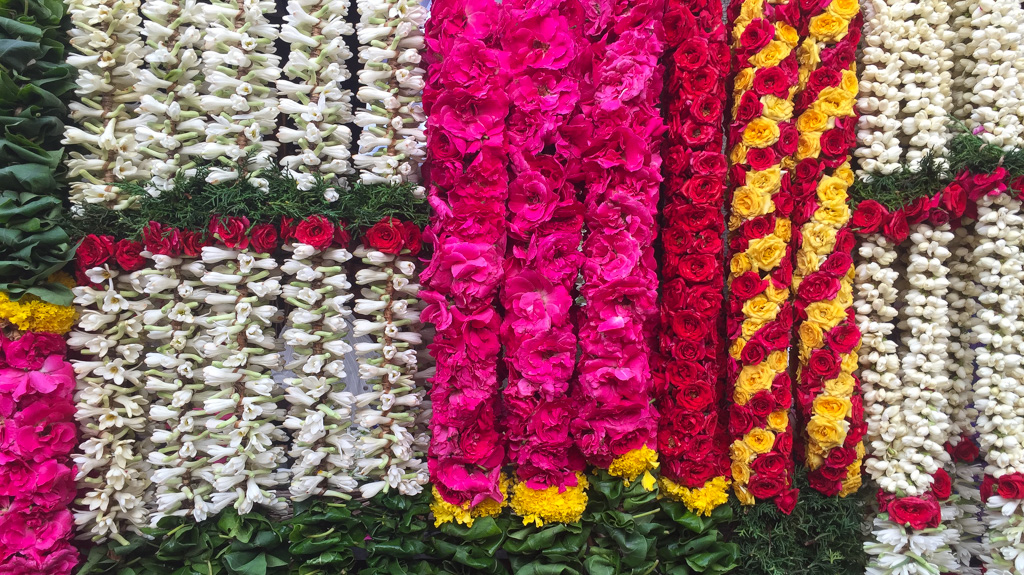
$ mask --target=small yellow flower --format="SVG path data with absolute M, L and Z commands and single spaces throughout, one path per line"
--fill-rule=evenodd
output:
M 744 320 L 741 326 L 744 341 L 752 337 L 767 323 L 763 320 L 749 318 Z
M 824 132 L 828 127 L 828 116 L 816 110 L 808 109 L 797 118 L 796 127 L 801 132 Z
M 729 350 L 730 356 L 737 360 L 740 359 L 743 348 L 746 344 L 747 340 L 741 337 L 734 340 L 730 346 Z
M 738 253 L 733 255 L 730 261 L 730 272 L 734 275 L 740 275 L 752 269 L 751 260 L 745 253 Z
M 638 477 L 645 472 L 656 469 L 659 466 L 657 452 L 649 448 L 646 445 L 641 448 L 632 450 L 616 458 L 611 464 L 608 469 L 610 475 L 623 478 L 627 486 Z
M 512 489 L 511 506 L 513 512 L 522 517 L 524 525 L 533 524 L 540 527 L 547 523 L 572 523 L 580 521 L 588 501 L 586 490 L 590 485 L 582 473 L 576 472 L 577 486 L 563 487 L 561 493 L 558 486 L 552 486 L 545 489 L 534 489 L 521 482 L 516 482 Z
M 734 461 L 730 466 L 732 479 L 739 483 L 748 483 L 750 478 L 750 467 L 744 462 Z
M 834 304 L 835 302 L 825 301 L 823 302 L 815 302 L 807 306 L 806 311 L 808 320 L 817 324 L 822 330 L 829 330 L 837 325 L 847 317 L 845 308 Z
M 796 275 L 801 277 L 805 277 L 818 270 L 820 264 L 817 255 L 815 255 L 814 250 L 804 248 L 797 252 Z
M 775 224 L 774 235 L 785 242 L 789 242 L 792 235 L 792 229 L 791 220 L 784 218 L 776 218 Z
M 821 90 L 817 100 L 812 104 L 812 108 L 832 117 L 844 117 L 853 115 L 854 96 L 850 94 L 841 87 L 826 87 Z
M 847 70 L 842 70 L 842 79 L 840 85 L 840 87 L 848 94 L 855 97 L 859 94 L 859 85 L 855 71 Z
M 824 418 L 818 415 L 813 415 L 807 425 L 806 430 L 808 436 L 811 441 L 815 442 L 823 449 L 830 450 L 841 445 L 845 439 L 849 423 L 845 421 L 839 422 Z
M 765 0 L 746 0 L 741 4 L 740 17 L 749 20 L 757 19 L 763 17 L 764 13 L 763 6 Z
M 734 81 L 734 88 L 737 92 L 749 90 L 753 86 L 754 70 L 751 68 L 745 68 L 736 73 Z
M 841 19 L 850 20 L 860 12 L 859 2 L 856 0 L 833 0 L 827 7 L 827 12 Z
M 765 148 L 770 146 L 777 142 L 780 134 L 779 125 L 775 122 L 764 117 L 755 118 L 749 122 L 744 130 L 742 137 L 743 144 L 752 148 Z
M 791 53 L 792 48 L 784 42 L 777 40 L 772 40 L 763 48 L 758 52 L 748 58 L 749 63 L 754 66 L 762 68 L 772 67 L 777 65 Z
M 748 392 L 751 395 L 759 391 L 770 389 L 776 373 L 765 363 L 754 365 L 747 365 L 742 367 L 740 373 L 737 378 L 736 387 Z
M 799 35 L 796 29 L 789 25 L 783 22 L 775 22 L 776 32 L 776 37 L 792 48 L 795 48 L 799 42 Z
M 750 447 L 752 451 L 758 454 L 764 454 L 771 450 L 774 445 L 775 440 L 775 436 L 772 432 L 759 428 L 755 428 L 748 432 L 744 438 L 744 442 Z
M 728 489 L 730 482 L 726 477 L 716 477 L 706 482 L 701 488 L 687 488 L 672 482 L 669 478 L 662 477 L 659 481 L 662 493 L 672 499 L 682 502 L 691 512 L 704 516 L 710 516 L 714 509 L 728 502 Z
M 824 391 L 830 395 L 840 397 L 850 397 L 852 395 L 856 381 L 851 374 L 841 372 L 836 378 L 824 381 L 823 386 Z M 805 321 L 804 325 L 808 325 Z
M 769 301 L 780 304 L 784 302 L 789 298 L 790 290 L 784 287 L 780 288 L 775 287 L 773 283 L 769 282 L 768 287 L 765 289 L 764 294 Z
M 823 332 L 820 327 L 813 323 L 809 322 L 802 322 L 798 331 L 801 344 L 810 349 L 816 349 L 822 347 L 824 341 Z
M 852 408 L 851 400 L 847 398 L 824 395 L 820 395 L 814 399 L 812 406 L 813 413 L 817 416 L 837 422 L 843 420 L 849 415 Z
M 733 214 L 744 219 L 751 219 L 758 216 L 764 215 L 773 211 L 774 207 L 770 194 L 757 190 L 751 188 L 746 185 L 737 189 L 734 194 L 732 204 Z
M 769 321 L 776 317 L 779 311 L 779 305 L 768 300 L 764 294 L 760 294 L 748 300 L 743 304 L 742 309 L 743 314 L 748 317 L 764 321 Z
M 771 95 L 762 96 L 762 101 L 764 105 L 763 112 L 764 116 L 772 120 L 779 122 L 787 121 L 792 118 L 794 106 L 792 101 Z
M 746 159 L 748 147 L 741 143 L 737 143 L 730 152 L 730 162 L 734 165 L 742 165 L 746 163 Z
M 854 351 L 848 354 L 842 356 L 841 369 L 843 373 L 852 374 L 858 368 L 859 358 L 857 351 Z
M 787 371 L 789 360 L 788 354 L 782 350 L 776 350 L 769 354 L 765 362 L 771 370 L 777 374 Z
M 806 38 L 800 46 L 797 53 L 799 68 L 807 70 L 815 69 L 821 63 L 819 50 L 816 44 L 811 38 Z
M 835 244 L 837 235 L 837 231 L 834 227 L 825 223 L 813 222 L 803 226 L 803 232 L 804 250 L 809 250 L 820 256 L 828 255 L 833 251 Z
M 772 271 L 778 267 L 786 253 L 787 243 L 773 235 L 768 237 L 754 239 L 750 241 L 746 252 L 757 267 L 764 271 Z
M 781 189 L 782 175 L 781 167 L 775 166 L 764 170 L 756 171 L 751 171 L 746 174 L 745 181 L 745 185 L 754 190 L 770 195 Z
M 742 485 L 738 482 L 734 482 L 733 486 L 735 494 L 742 505 L 747 506 L 754 505 L 755 499 L 751 493 Z

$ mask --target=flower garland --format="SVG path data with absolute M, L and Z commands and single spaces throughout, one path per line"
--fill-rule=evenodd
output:
M 657 414 L 652 404 L 654 388 L 650 359 L 657 311 L 656 272 L 652 247 L 656 234 L 656 215 L 661 174 L 660 137 L 665 128 L 657 106 L 663 82 L 660 60 L 665 34 L 659 21 L 665 4 L 660 0 L 638 5 L 617 4 L 597 18 L 588 13 L 584 32 L 590 37 L 591 70 L 584 70 L 581 106 L 590 113 L 585 117 L 592 131 L 581 169 L 586 175 L 583 216 L 587 231 L 582 247 L 583 256 L 581 296 L 585 302 L 579 325 L 578 395 L 581 407 L 574 429 L 577 444 L 590 463 L 629 483 L 641 477 L 646 488 L 652 488 L 656 481 L 650 472 L 657 468 Z M 626 76 L 621 71 L 624 67 L 631 71 Z
M 797 492 L 792 486 L 792 425 L 787 414 L 793 400 L 788 369 L 788 350 L 792 321 L 792 304 L 788 302 L 792 280 L 791 221 L 793 198 L 781 185 L 791 177 L 782 160 L 797 152 L 799 138 L 792 119 L 792 98 L 797 86 L 797 30 L 785 20 L 784 4 L 774 5 L 749 0 L 733 2 L 728 9 L 736 64 L 734 121 L 729 130 L 730 161 L 734 188 L 728 225 L 731 235 L 729 248 L 730 260 L 729 297 L 726 332 L 730 342 L 727 374 L 731 399 L 729 429 L 733 439 L 730 449 L 733 488 L 743 505 L 752 505 L 756 499 L 774 498 L 779 509 L 788 514 L 795 504 Z
M 143 25 L 147 45 L 152 49 L 144 56 L 148 66 L 138 71 L 137 92 L 141 94 L 138 110 L 147 118 L 146 124 L 137 126 L 135 132 L 139 154 L 146 158 L 151 179 L 153 193 L 158 194 L 171 186 L 178 170 L 191 168 L 191 160 L 206 128 L 204 108 L 200 105 L 200 92 L 202 85 L 200 49 L 206 24 L 202 5 L 195 0 L 188 0 L 179 3 L 166 0 L 145 0 L 140 11 L 147 18 Z
M 491 2 L 467 3 L 461 0 L 442 0 L 432 4 L 425 38 L 430 51 L 423 104 L 428 116 L 429 201 L 435 214 L 427 234 L 434 246 L 434 256 L 421 277 L 427 289 L 419 295 L 427 304 L 421 319 L 436 326 L 436 336 L 430 348 L 437 362 L 430 395 L 433 412 L 428 465 L 436 494 L 432 507 L 438 524 L 453 521 L 471 525 L 475 517 L 498 514 L 505 501 L 506 482 L 500 476 L 505 450 L 496 426 L 500 318 L 495 308 L 506 244 L 505 204 L 507 192 L 505 117 L 508 113 L 506 54 L 496 46 L 502 21 L 502 8 Z
M 287 125 L 282 125 L 277 132 L 278 141 L 289 146 L 281 162 L 304 189 L 312 187 L 316 174 L 320 174 L 332 184 L 344 184 L 343 177 L 351 172 L 350 158 L 351 130 L 346 124 L 352 121 L 351 93 L 340 85 L 351 76 L 345 63 L 352 55 L 345 38 L 354 32 L 352 24 L 345 20 L 351 4 L 347 1 L 289 0 L 287 16 L 281 30 L 280 39 L 291 44 L 288 60 L 283 69 L 284 78 L 277 80 L 278 102 L 281 113 L 288 115 Z
M 206 43 L 202 58 L 202 74 L 206 88 L 200 96 L 200 104 L 207 113 L 205 130 L 206 140 L 199 148 L 204 159 L 225 162 L 225 167 L 211 172 L 206 179 L 215 185 L 241 176 L 231 163 L 248 158 L 255 169 L 269 168 L 280 143 L 263 138 L 276 129 L 279 108 L 274 86 L 281 74 L 279 56 L 274 55 L 274 43 L 278 36 L 277 27 L 268 21 L 267 14 L 275 11 L 274 2 L 267 0 L 212 0 L 203 6 L 207 27 L 204 32 Z
M 359 153 L 353 157 L 362 183 L 385 183 L 420 182 L 419 165 L 425 155 L 422 145 L 424 141 L 422 99 L 424 69 L 419 66 L 424 40 L 422 29 L 429 12 L 415 0 L 363 0 L 359 3 L 360 19 L 357 29 L 360 45 L 360 60 L 365 66 L 358 74 L 361 86 L 357 94 L 359 101 L 367 105 L 367 109 L 356 113 L 355 122 L 363 128 L 359 138 Z
M 510 240 L 505 254 L 505 274 L 501 297 L 505 312 L 502 333 L 509 382 L 503 393 L 507 415 L 503 422 L 511 462 L 516 466 L 511 506 L 526 524 L 580 521 L 587 504 L 585 462 L 571 435 L 570 426 L 576 406 L 570 395 L 570 384 L 575 370 L 577 341 L 575 332 L 573 291 L 583 259 L 578 250 L 582 238 L 583 208 L 572 180 L 582 149 L 560 134 L 576 114 L 580 96 L 580 68 L 577 63 L 583 44 L 580 16 L 567 1 L 544 4 L 516 0 L 506 3 L 509 21 L 521 23 L 502 37 L 502 46 L 510 55 L 510 72 L 517 80 L 510 94 L 509 134 L 510 176 L 508 227 Z M 615 248 L 608 244 L 602 249 L 613 259 Z
M 72 361 L 78 380 L 76 419 L 80 422 L 82 441 L 74 458 L 78 469 L 77 480 L 84 496 L 77 500 L 76 523 L 85 528 L 95 542 L 110 538 L 126 545 L 125 533 L 138 531 L 148 523 L 148 512 L 144 504 L 144 493 L 149 485 L 148 466 L 142 454 L 147 421 L 146 410 L 148 399 L 143 380 L 144 314 L 151 309 L 152 301 L 143 295 L 148 276 L 136 274 L 144 265 L 141 244 L 127 239 L 116 242 L 109 236 L 92 235 L 85 238 L 77 255 L 76 264 L 86 284 L 74 288 L 75 302 L 83 310 L 76 329 L 69 337 L 68 345 L 86 359 Z
M 347 499 L 356 486 L 354 476 L 354 441 L 348 429 L 356 401 L 354 396 L 345 390 L 345 356 L 352 351 L 352 346 L 344 340 L 352 313 L 350 287 L 344 264 L 353 257 L 347 250 L 349 236 L 344 227 L 321 216 L 311 216 L 298 223 L 283 222 L 281 236 L 290 255 L 281 268 L 285 276 L 283 291 L 284 300 L 292 306 L 283 335 L 285 345 L 292 346 L 292 357 L 284 366 L 296 375 L 283 380 L 287 386 L 285 398 L 292 406 L 284 423 L 285 428 L 292 430 L 291 447 L 288 454 L 292 459 L 290 493 L 294 501 L 302 501 L 313 496 Z
M 80 100 L 70 104 L 70 116 L 80 127 L 68 126 L 62 143 L 79 146 L 82 151 L 72 151 L 67 162 L 72 202 L 76 204 L 91 203 L 103 204 L 114 209 L 124 209 L 128 204 L 122 196 L 119 183 L 148 176 L 146 162 L 136 145 L 135 129 L 148 123 L 149 118 L 137 109 L 141 95 L 136 86 L 136 77 L 146 51 L 141 36 L 140 0 L 119 0 L 110 4 L 100 0 L 75 0 L 68 3 L 68 10 L 73 26 L 69 32 L 71 45 L 79 54 L 68 56 L 68 62 L 79 70 L 76 93 Z
M 723 253 L 724 207 L 728 164 L 722 149 L 729 47 L 720 3 L 697 4 L 674 0 L 667 2 L 666 17 L 669 48 L 664 57 L 667 69 L 667 151 L 664 158 L 665 192 L 662 239 L 666 257 L 662 265 L 660 351 L 666 362 L 655 370 L 659 417 L 658 449 L 661 466 L 660 486 L 664 493 L 683 502 L 691 510 L 705 516 L 728 500 L 729 470 L 727 415 L 721 411 L 724 366 L 718 325 L 722 309 Z M 706 80 L 710 89 L 698 90 L 697 81 Z
M 364 499 L 395 489 L 405 496 L 419 495 L 429 478 L 426 463 L 420 457 L 428 449 L 429 437 L 425 434 L 427 419 L 421 407 L 426 393 L 414 381 L 419 365 L 416 346 L 423 342 L 419 332 L 420 301 L 416 298 L 420 287 L 415 281 L 415 259 L 421 248 L 421 231 L 414 223 L 386 217 L 366 231 L 354 253 L 364 266 L 356 275 L 356 283 L 363 286 L 362 297 L 355 301 L 353 326 L 355 335 L 370 335 L 374 341 L 356 344 L 360 376 L 373 390 L 357 398 L 361 408 L 356 413 L 356 422 L 369 431 L 360 441 L 360 465 L 370 481 L 360 488 Z
M 849 151 L 855 143 L 856 113 L 853 106 L 857 91 L 855 55 L 860 38 L 861 19 L 857 2 L 834 0 L 808 19 L 808 35 L 799 48 L 801 90 L 795 101 L 796 127 L 800 138 L 790 181 L 794 203 L 793 224 L 799 228 L 793 239 L 795 258 L 793 285 L 796 293 L 797 332 L 799 336 L 797 383 L 798 408 L 805 424 L 806 458 L 810 485 L 824 494 L 845 496 L 859 489 L 863 448 L 860 443 L 866 429 L 858 383 L 854 376 L 861 333 L 849 311 L 853 304 L 852 283 L 854 272 L 851 253 L 855 239 L 847 225 L 850 218 L 848 189 L 855 179 L 849 164 Z
M 73 368 L 64 358 L 65 344 L 61 335 L 25 332 L 9 339 L 5 334 L 0 334 L 0 535 L 0 565 L 8 573 L 44 573 L 56 575 L 71 575 L 76 565 L 79 555 L 70 542 L 73 532 L 73 517 L 68 508 L 75 496 L 74 471 L 68 457 L 75 444 L 76 433 L 72 418 L 74 411 L 73 396 L 75 384 Z

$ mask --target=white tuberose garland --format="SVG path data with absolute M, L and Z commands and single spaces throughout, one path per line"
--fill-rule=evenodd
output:
M 360 88 L 356 97 L 369 108 L 356 113 L 356 123 L 363 128 L 359 140 L 359 153 L 354 158 L 362 183 L 398 183 L 420 181 L 419 164 L 425 156 L 423 123 L 426 119 L 422 109 L 423 69 L 419 66 L 424 42 L 422 29 L 427 17 L 427 10 L 416 0 L 360 0 L 358 6 L 361 18 L 357 27 L 360 46 L 359 57 L 365 68 L 359 72 Z
M 373 480 L 359 487 L 364 498 L 372 497 L 382 490 L 397 489 L 404 495 L 420 494 L 429 477 L 424 456 L 429 442 L 421 406 L 424 400 L 425 390 L 416 386 L 414 378 L 418 369 L 416 346 L 422 343 L 421 336 L 415 328 L 419 323 L 420 301 L 416 299 L 420 286 L 414 282 L 415 264 L 412 257 L 387 254 L 359 246 L 354 253 L 366 267 L 356 273 L 356 282 L 364 287 L 354 309 L 358 317 L 353 324 L 355 335 L 372 335 L 376 342 L 356 344 L 360 362 L 360 376 L 373 390 L 357 398 L 360 407 L 355 420 L 369 432 L 359 439 L 360 473 Z
M 146 49 L 140 38 L 139 0 L 118 0 L 112 3 L 101 0 L 66 0 L 73 27 L 69 32 L 71 45 L 79 53 L 68 55 L 68 62 L 79 70 L 76 93 L 80 100 L 69 104 L 70 116 L 80 127 L 67 126 L 63 143 L 82 147 L 85 152 L 71 151 L 67 163 L 71 180 L 70 190 L 72 203 L 103 203 L 115 209 L 122 209 L 128 206 L 117 184 L 124 181 L 149 177 L 136 145 L 135 129 L 148 121 L 147 116 L 139 116 L 137 110 L 140 94 L 136 86 L 136 78 Z
M 351 75 L 344 63 L 352 56 L 344 37 L 353 34 L 352 25 L 346 21 L 349 4 L 348 0 L 290 0 L 280 38 L 291 45 L 288 61 L 283 70 L 285 77 L 277 81 L 280 111 L 289 117 L 289 126 L 282 126 L 278 132 L 278 141 L 291 145 L 290 153 L 281 159 L 281 164 L 287 167 L 302 189 L 309 189 L 315 182 L 313 174 L 320 173 L 330 180 L 338 180 L 339 185 L 344 183 L 343 176 L 351 172 L 350 157 L 351 132 L 347 125 L 352 119 L 351 94 L 339 85 Z
M 295 460 L 292 466 L 290 492 L 293 500 L 301 501 L 313 496 L 323 496 L 347 499 L 357 485 L 352 476 L 354 464 L 354 440 L 348 431 L 356 398 L 345 390 L 346 377 L 344 358 L 353 348 L 343 340 L 349 328 L 346 319 L 352 314 L 347 302 L 352 298 L 343 265 L 352 255 L 344 249 L 319 250 L 307 244 L 294 243 L 285 247 L 293 253 L 281 268 L 289 279 L 282 291 L 284 298 L 295 308 L 289 313 L 288 326 L 283 335 L 286 344 L 293 347 L 293 356 L 284 368 L 294 371 L 295 376 L 287 379 L 286 399 L 293 405 L 283 426 L 293 431 L 289 456 Z
M 147 524 L 147 514 L 142 498 L 148 483 L 148 465 L 141 456 L 147 421 L 144 412 L 148 403 L 142 380 L 141 361 L 143 329 L 142 315 L 149 307 L 150 301 L 139 293 L 144 289 L 139 277 L 103 268 L 92 268 L 87 273 L 92 282 L 104 285 L 105 290 L 82 286 L 74 288 L 75 303 L 83 308 L 77 328 L 69 338 L 69 346 L 90 359 L 73 361 L 78 380 L 77 413 L 83 440 L 74 458 L 78 471 L 77 479 L 85 494 L 78 502 L 75 519 L 78 526 L 85 526 L 94 542 L 111 538 L 127 544 L 121 533 L 136 531 Z

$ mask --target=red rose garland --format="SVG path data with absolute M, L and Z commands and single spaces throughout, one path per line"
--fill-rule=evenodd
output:
M 722 150 L 724 136 L 723 117 L 727 95 L 725 82 L 729 71 L 729 51 L 720 1 L 669 0 L 665 20 L 669 48 L 664 57 L 667 69 L 666 114 L 668 129 L 664 165 L 666 201 L 663 205 L 663 247 L 660 351 L 664 361 L 656 373 L 659 418 L 658 444 L 663 492 L 684 502 L 692 511 L 706 514 L 727 501 L 729 468 L 727 418 L 721 411 L 724 367 L 719 328 L 722 306 L 724 216 L 723 211 L 728 165 Z
M 496 405 L 499 389 L 498 366 L 500 317 L 495 308 L 506 245 L 505 204 L 508 192 L 505 122 L 509 107 L 507 96 L 507 54 L 497 46 L 497 33 L 503 29 L 502 9 L 490 0 L 442 0 L 433 4 L 425 38 L 430 51 L 423 104 L 428 116 L 428 161 L 424 171 L 434 217 L 427 235 L 434 245 L 434 257 L 421 276 L 427 289 L 420 295 L 427 304 L 421 319 L 436 326 L 436 336 L 430 348 L 437 365 L 431 393 L 432 409 L 429 468 L 436 495 L 433 509 L 437 523 L 456 520 L 470 525 L 475 516 L 496 514 L 504 502 L 500 472 L 505 449 L 496 426 Z
M 792 306 L 789 301 L 792 270 L 790 241 L 793 200 L 788 185 L 791 157 L 797 150 L 797 133 L 792 121 L 792 99 L 798 79 L 796 52 L 799 34 L 785 15 L 786 4 L 770 4 L 755 0 L 737 0 L 728 7 L 737 70 L 734 82 L 734 121 L 728 130 L 733 191 L 730 218 L 730 268 L 727 334 L 731 342 L 727 364 L 731 398 L 729 430 L 734 439 L 730 449 L 734 490 L 743 505 L 752 505 L 756 499 L 774 498 L 779 509 L 788 514 L 795 506 L 797 492 L 793 488 L 792 425 L 787 414 L 792 404 L 791 379 L 788 372 L 788 348 L 792 331 Z
M 646 485 L 654 486 L 654 478 L 648 472 L 657 466 L 657 415 L 651 403 L 653 384 L 649 360 L 656 315 L 656 276 L 652 245 L 656 235 L 655 216 L 661 179 L 659 137 L 664 129 L 657 105 L 662 87 L 662 72 L 658 60 L 663 47 L 662 0 L 629 3 L 620 1 L 588 6 L 586 32 L 590 37 L 589 53 L 582 58 L 591 66 L 586 72 L 581 105 L 586 114 L 586 125 L 574 126 L 574 138 L 590 138 L 589 148 L 584 151 L 585 221 L 588 232 L 583 244 L 583 308 L 579 337 L 582 352 L 579 367 L 580 413 L 575 425 L 578 444 L 591 463 L 631 482 L 642 474 Z
M 579 144 L 566 130 L 579 102 L 579 55 L 582 45 L 580 5 L 572 0 L 550 3 L 517 0 L 503 4 L 515 25 L 504 33 L 502 47 L 509 53 L 510 71 L 515 78 L 510 95 L 512 105 L 508 121 L 510 187 L 508 207 L 509 244 L 506 253 L 502 302 L 506 313 L 501 330 L 509 379 L 504 394 L 507 415 L 504 424 L 511 462 L 516 465 L 516 483 L 512 486 L 511 505 L 525 523 L 578 522 L 587 503 L 584 459 L 569 432 L 576 408 L 568 393 L 575 366 L 577 343 L 573 318 L 573 290 L 583 258 L 578 249 L 582 236 L 582 206 L 570 177 L 578 170 Z

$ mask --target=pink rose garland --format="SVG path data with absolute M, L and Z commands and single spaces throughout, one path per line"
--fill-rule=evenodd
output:
M 77 564 L 78 554 L 69 541 L 73 533 L 73 518 L 68 506 L 75 497 L 74 468 L 69 462 L 69 455 L 76 442 L 73 396 L 75 379 L 71 365 L 64 360 L 65 345 L 61 335 L 27 332 L 12 340 L 0 334 L 0 573 L 61 575 L 71 573 Z
M 509 244 L 506 254 L 502 301 L 505 311 L 502 332 L 509 381 L 504 393 L 507 415 L 505 423 L 510 459 L 518 468 L 511 504 L 525 522 L 578 521 L 586 504 L 584 469 L 586 462 L 570 436 L 570 423 L 577 410 L 568 393 L 575 366 L 577 343 L 573 318 L 573 291 L 583 257 L 579 250 L 583 224 L 582 206 L 570 176 L 578 170 L 579 142 L 566 131 L 579 102 L 579 55 L 582 45 L 582 14 L 573 0 L 549 3 L 517 0 L 504 3 L 513 25 L 505 31 L 502 45 L 509 55 L 513 83 L 510 94 L 512 105 L 507 124 L 511 177 L 508 206 Z
M 657 413 L 652 405 L 653 385 L 650 358 L 653 331 L 657 322 L 657 278 L 652 245 L 657 233 L 655 218 L 661 179 L 660 136 L 665 130 L 657 105 L 662 89 L 662 69 L 658 62 L 663 48 L 663 0 L 632 2 L 609 0 L 585 5 L 587 20 L 584 31 L 590 38 L 589 53 L 582 56 L 586 66 L 581 105 L 587 121 L 574 126 L 573 139 L 590 141 L 584 153 L 581 178 L 585 189 L 584 212 L 588 233 L 583 244 L 584 262 L 582 295 L 585 300 L 579 334 L 581 349 L 578 396 L 582 404 L 575 426 L 578 444 L 591 463 L 629 482 L 644 474 L 644 485 L 653 486 L 654 478 L 647 472 L 657 466 Z
M 501 8 L 491 0 L 441 0 L 433 4 L 425 38 L 429 48 L 424 107 L 428 115 L 428 161 L 424 171 L 434 217 L 425 237 L 434 244 L 434 257 L 421 276 L 426 288 L 420 295 L 427 304 L 421 319 L 436 325 L 436 337 L 430 349 L 437 362 L 431 394 L 433 413 L 428 464 L 435 491 L 434 515 L 438 523 L 455 520 L 470 525 L 475 516 L 496 514 L 504 502 L 500 472 L 505 450 L 496 425 L 496 407 L 499 390 L 498 366 L 500 317 L 495 305 L 502 278 L 502 262 L 506 247 L 505 203 L 508 197 L 507 148 L 504 120 L 508 114 L 508 55 L 498 46 L 498 34 L 504 27 Z

